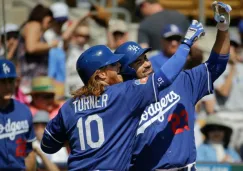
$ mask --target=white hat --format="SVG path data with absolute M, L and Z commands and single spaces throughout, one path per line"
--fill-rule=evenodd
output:
M 109 30 L 111 33 L 115 33 L 113 32 L 118 31 L 124 33 L 128 31 L 128 28 L 126 23 L 122 20 L 111 20 L 109 23 Z
M 15 24 L 9 23 L 10 24 L 6 24 L 4 28 L 4 26 L 1 27 L 1 34 L 4 34 L 4 29 L 5 27 L 5 31 L 6 33 L 11 32 L 17 32 L 19 30 L 19 26 Z
M 68 18 L 68 12 L 69 14 L 68 10 L 68 6 L 64 3 L 60 2 L 59 2 L 52 4 L 50 7 L 50 8 L 53 14 L 54 19 L 59 20 L 67 20 Z

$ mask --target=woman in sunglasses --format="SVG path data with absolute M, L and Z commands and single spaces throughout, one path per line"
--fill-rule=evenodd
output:
M 54 118 L 58 112 L 59 108 L 61 107 L 62 103 L 57 103 L 55 99 L 55 93 L 54 88 L 53 81 L 51 78 L 44 76 L 39 76 L 41 77 L 37 77 L 32 80 L 32 91 L 28 94 L 32 96 L 32 100 L 29 106 L 33 116 L 40 110 L 44 110 L 48 112 L 49 114 L 50 119 Z

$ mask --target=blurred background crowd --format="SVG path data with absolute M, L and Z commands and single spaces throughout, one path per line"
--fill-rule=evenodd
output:
M 71 96 L 70 93 L 83 85 L 76 71 L 76 60 L 82 52 L 91 46 L 98 44 L 104 44 L 114 50 L 123 43 L 130 40 L 138 42 L 142 47 L 152 47 L 153 51 L 148 55 L 152 61 L 154 56 L 161 56 L 161 61 L 165 62 L 169 58 L 176 52 L 182 38 L 192 19 L 196 19 L 205 24 L 206 36 L 194 45 L 188 57 L 185 69 L 189 69 L 202 63 L 208 56 L 213 45 L 216 35 L 215 23 L 213 19 L 213 11 L 209 8 L 213 0 L 84 0 L 7 0 L 1 6 L 0 23 L 1 27 L 0 58 L 5 58 L 14 62 L 17 68 L 18 77 L 16 88 L 15 98 L 29 106 L 33 116 L 33 121 L 37 138 L 34 150 L 38 156 L 36 160 L 40 170 L 62 170 L 66 165 L 69 149 L 64 147 L 57 153 L 52 155 L 44 154 L 39 147 L 39 143 L 42 137 L 46 123 L 56 115 L 58 110 L 67 98 Z M 243 33 L 243 4 L 242 0 L 222 0 L 226 3 L 232 5 L 230 37 L 231 41 L 230 54 L 230 59 L 226 70 L 214 84 L 214 94 L 206 96 L 196 106 L 196 119 L 195 126 L 198 162 L 219 162 L 240 163 L 243 158 L 243 53 L 242 49 Z

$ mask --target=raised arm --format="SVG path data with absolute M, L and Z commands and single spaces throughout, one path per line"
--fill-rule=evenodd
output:
M 91 13 L 87 13 L 87 14 L 81 17 L 76 21 L 72 21 L 74 22 L 70 25 L 72 26 L 67 27 L 67 29 L 62 33 L 62 37 L 64 41 L 68 41 L 71 37 L 75 30 L 78 26 L 78 25 L 88 18 L 89 17 L 91 16 Z
M 227 63 L 229 58 L 230 40 L 228 31 L 230 23 L 230 15 L 231 7 L 228 5 L 221 2 L 214 1 L 212 5 L 212 9 L 214 10 L 214 18 L 217 23 L 217 28 L 218 28 L 216 40 L 210 55 L 209 58 L 206 63 L 210 72 L 211 72 L 212 81 L 214 81 L 223 73 L 226 68 Z
M 217 33 L 216 40 L 213 47 L 212 51 L 213 51 L 218 54 L 227 54 L 228 56 L 229 52 L 230 46 L 230 41 L 229 34 L 228 30 L 224 31 L 222 31 L 218 30 Z
M 158 73 L 155 73 L 157 80 L 159 86 L 167 86 L 172 83 L 181 71 L 183 68 L 186 62 L 187 57 L 190 51 L 191 46 L 193 45 L 195 41 L 205 34 L 204 30 L 203 25 L 196 20 L 193 20 L 192 23 L 188 29 L 184 39 L 183 39 L 182 43 L 179 47 L 175 54 L 162 66 Z

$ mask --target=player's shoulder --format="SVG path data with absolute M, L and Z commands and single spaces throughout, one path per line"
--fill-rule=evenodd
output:
M 117 92 L 115 93 L 123 92 L 128 86 L 132 84 L 133 80 L 128 80 L 123 82 L 109 86 L 107 86 L 107 89 L 108 93 L 111 92 Z
M 64 102 L 63 102 L 62 106 L 59 108 L 57 116 L 58 115 L 60 115 L 64 120 L 68 120 L 68 118 L 70 119 L 73 115 L 74 117 L 75 111 L 75 107 L 77 107 L 79 103 L 79 99 L 81 98 L 73 98 L 73 97 L 68 99 Z
M 124 93 L 124 91 L 131 87 L 134 87 L 146 84 L 147 82 L 150 78 L 151 76 L 152 78 L 152 73 L 150 76 L 140 79 L 135 79 L 127 80 L 121 83 L 112 85 L 113 86 L 108 86 L 108 88 L 117 90 L 122 93 Z
M 14 105 L 15 111 L 21 113 L 21 115 L 25 115 L 33 117 L 32 116 L 32 115 L 29 107 L 25 104 L 24 104 L 17 100 L 13 99 L 12 98 Z
M 72 98 L 74 97 L 67 99 L 66 101 L 62 103 L 62 105 L 60 109 L 63 110 L 71 110 L 75 107 L 74 106 L 73 104 L 81 98 L 76 97 L 78 98 Z
M 22 103 L 19 101 L 15 99 L 12 99 L 15 107 L 15 110 L 21 111 L 19 110 L 23 111 L 23 110 L 31 112 L 30 111 L 30 110 L 28 106 L 26 104 Z

